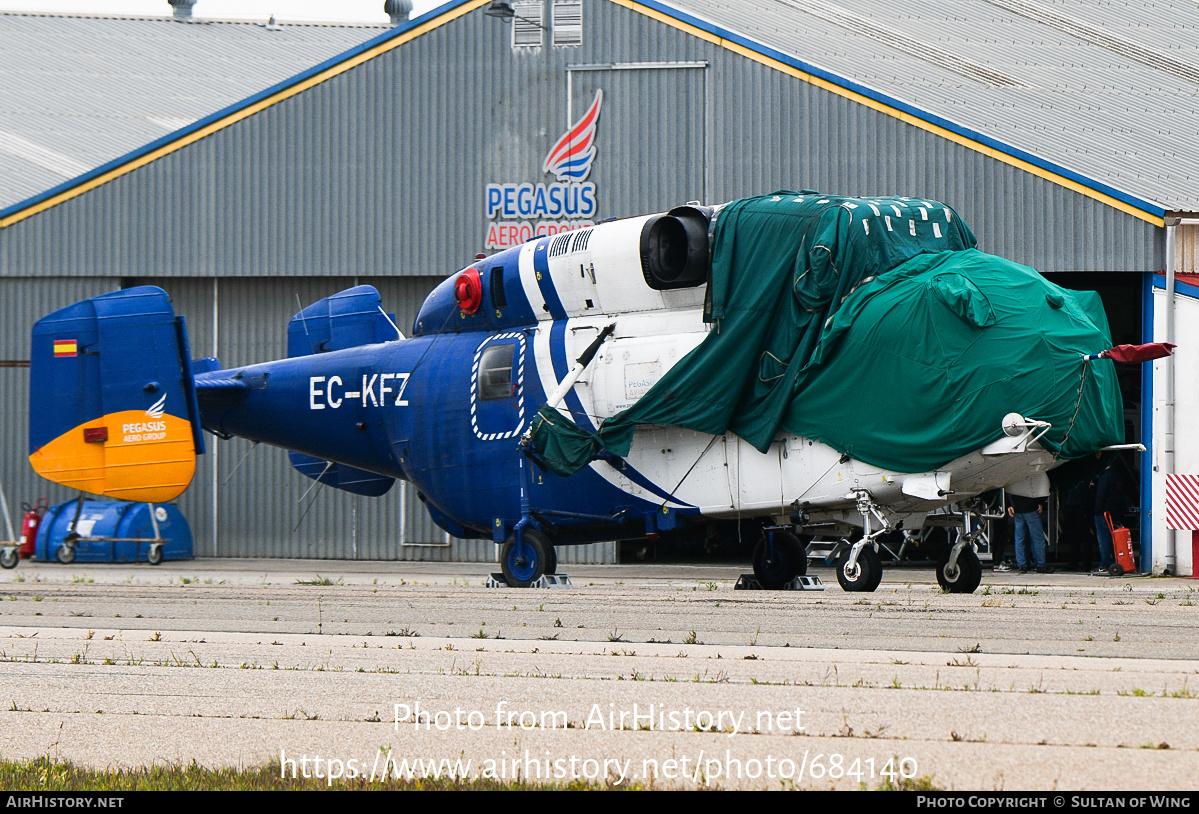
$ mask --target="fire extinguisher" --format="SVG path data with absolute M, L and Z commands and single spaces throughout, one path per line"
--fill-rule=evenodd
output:
M 20 558 L 25 559 L 33 557 L 36 549 L 37 532 L 42 518 L 50 506 L 47 497 L 40 497 L 32 509 L 27 503 L 22 506 L 24 513 L 20 543 Z

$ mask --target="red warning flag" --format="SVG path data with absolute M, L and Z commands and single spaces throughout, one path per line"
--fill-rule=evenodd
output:
M 1122 344 L 1087 358 L 1106 358 L 1125 363 L 1139 363 L 1170 356 L 1176 345 L 1172 343 L 1150 343 L 1140 345 Z

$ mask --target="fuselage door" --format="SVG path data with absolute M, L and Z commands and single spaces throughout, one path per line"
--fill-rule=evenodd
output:
M 524 387 L 525 338 L 521 332 L 509 332 L 490 337 L 480 344 L 473 357 L 470 402 L 470 418 L 473 432 L 478 439 L 488 441 L 514 438 L 523 432 L 526 423 Z

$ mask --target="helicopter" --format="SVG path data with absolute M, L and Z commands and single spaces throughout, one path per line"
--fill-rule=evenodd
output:
M 1113 370 L 1087 358 L 1111 344 L 1098 295 L 1061 289 L 1027 267 L 977 251 L 971 229 L 944 203 L 913 197 L 853 198 L 802 190 L 613 220 L 541 237 L 484 258 L 449 276 L 428 295 L 406 337 L 371 286 L 355 286 L 305 307 L 289 321 L 288 358 L 224 370 L 216 358 L 191 360 L 185 323 L 161 288 L 141 286 L 93 297 L 45 316 L 32 328 L 30 460 L 38 474 L 80 491 L 145 502 L 168 502 L 188 488 L 207 433 L 284 447 L 298 472 L 331 487 L 366 496 L 382 496 L 401 478 L 414 485 L 435 522 L 455 537 L 494 540 L 505 582 L 525 588 L 556 572 L 558 547 L 599 541 L 719 537 L 754 530 L 753 573 L 764 588 L 784 588 L 806 572 L 809 541 L 832 536 L 837 580 L 846 591 L 874 591 L 881 578 L 880 537 L 933 522 L 956 527 L 958 535 L 937 564 L 938 581 L 947 591 L 972 593 L 981 581 L 982 495 L 997 489 L 1035 497 L 1049 494 L 1049 472 L 1122 445 L 1121 401 Z

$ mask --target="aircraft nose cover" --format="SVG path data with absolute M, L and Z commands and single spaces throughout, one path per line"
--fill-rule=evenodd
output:
M 974 451 L 1001 436 L 1001 418 L 1011 411 L 1054 425 L 1040 443 L 1064 458 L 1082 457 L 1102 446 L 1123 441 L 1122 404 L 1113 366 L 1105 361 L 1085 363 L 1081 356 L 1111 347 L 1107 323 L 1097 293 L 1062 290 L 1030 268 L 974 250 L 974 236 L 949 206 L 915 198 L 843 198 L 802 192 L 743 199 L 723 209 L 715 226 L 713 264 L 705 317 L 718 326 L 631 408 L 603 423 L 599 435 L 610 451 L 627 455 L 637 423 L 677 426 L 717 435 L 732 431 L 765 453 L 779 429 L 821 441 L 868 463 L 900 472 L 927 471 Z

